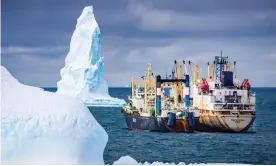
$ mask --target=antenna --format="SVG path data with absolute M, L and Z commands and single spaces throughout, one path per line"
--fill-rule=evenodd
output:
M 221 56 L 215 56 L 214 66 L 215 68 L 215 76 L 216 80 L 221 81 L 222 81 L 222 80 L 221 76 L 223 71 L 225 71 L 225 66 L 228 62 L 228 57 L 223 57 L 222 54 L 222 49 L 221 52 Z
M 192 72 L 191 61 L 189 60 L 188 62 L 190 71 L 186 73 L 191 75 L 193 74 L 191 74 Z M 189 72 L 190 72 L 191 73 L 189 73 Z
M 183 59 L 184 69 L 184 74 L 185 76 L 188 72 L 187 73 L 187 68 L 184 60 Z
M 166 68 L 166 80 L 167 78 L 167 66 Z
M 236 61 L 234 61 L 234 78 L 236 78 Z
M 174 73 L 175 73 L 174 69 L 172 69 L 172 79 L 174 79 Z

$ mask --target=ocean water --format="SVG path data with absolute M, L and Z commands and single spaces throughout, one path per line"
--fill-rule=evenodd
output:
M 253 90 L 256 94 L 257 98 L 256 118 L 254 126 L 255 133 L 194 133 L 190 134 L 184 133 L 163 133 L 143 131 L 134 131 L 128 130 L 122 113 L 120 108 L 90 108 L 90 111 L 97 120 L 105 129 L 110 137 L 104 152 L 104 156 L 105 164 L 111 164 L 122 156 L 128 155 L 134 158 L 139 162 L 152 162 L 156 161 L 169 162 L 173 162 L 177 163 L 181 162 L 190 163 L 232 163 L 255 164 L 276 164 L 276 88 L 253 88 Z M 109 92 L 111 96 L 121 98 L 127 100 L 127 96 L 131 93 L 131 88 L 110 88 Z M 48 91 L 56 91 L 56 88 L 44 88 Z

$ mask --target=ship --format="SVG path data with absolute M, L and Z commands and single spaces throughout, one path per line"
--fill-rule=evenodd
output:
M 178 75 L 173 75 L 169 77 L 163 78 L 159 75 L 155 76 L 152 71 L 152 66 L 148 63 L 146 75 L 142 76 L 140 80 L 136 80 L 135 81 L 133 77 L 131 83 L 132 94 L 128 98 L 130 102 L 125 106 L 122 109 L 128 128 L 132 130 L 146 130 L 160 132 L 176 132 L 193 133 L 195 130 L 195 126 L 196 118 L 194 114 L 190 108 L 189 85 L 190 83 L 189 79 L 189 75 L 184 75 L 180 72 L 178 72 Z M 172 96 L 166 95 L 164 89 L 167 88 L 173 89 L 176 93 Z M 183 70 L 179 69 L 178 71 Z M 181 68 L 181 64 L 179 67 Z
M 144 130 L 168 132 L 246 132 L 251 128 L 256 118 L 256 96 L 251 90 L 251 86 L 248 79 L 244 79 L 242 83 L 237 79 L 236 64 L 235 60 L 232 64 L 227 57 L 222 57 L 222 51 L 220 56 L 215 56 L 215 60 L 211 63 L 207 62 L 208 70 L 207 77 L 198 78 L 202 71 L 197 64 L 190 61 L 183 61 L 181 65 L 175 60 L 171 75 L 163 77 L 159 75 L 153 76 L 151 65 L 148 65 L 147 74 L 139 81 L 135 81 L 132 77 L 132 95 L 129 97 L 130 103 L 122 108 L 128 128 L 135 130 Z M 169 95 L 165 93 L 165 89 L 169 89 Z
M 189 63 L 193 68 L 193 81 L 191 81 L 192 86 L 191 90 L 192 96 L 191 104 L 193 108 L 198 108 L 199 112 L 199 116 L 196 120 L 195 130 L 203 132 L 244 132 L 248 131 L 254 122 L 256 118 L 255 111 L 256 113 L 256 95 L 251 92 L 251 86 L 248 79 L 244 79 L 242 83 L 237 79 L 236 66 L 236 60 L 232 63 L 228 61 L 228 57 L 222 57 L 222 51 L 220 56 L 215 56 L 215 61 L 207 63 L 208 69 L 208 74 L 207 78 L 202 77 L 200 80 L 199 77 L 200 69 L 198 64 Z

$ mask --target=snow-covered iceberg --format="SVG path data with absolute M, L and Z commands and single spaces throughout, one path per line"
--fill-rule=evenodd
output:
M 103 153 L 108 140 L 108 136 L 106 132 L 94 118 L 85 105 L 80 100 L 70 96 L 43 91 L 42 89 L 21 84 L 1 65 L 1 164 L 104 164 Z
M 108 93 L 108 86 L 105 80 L 104 69 L 104 58 L 102 49 L 101 34 L 98 24 L 95 19 L 92 5 L 84 8 L 79 18 L 78 18 L 76 27 L 71 39 L 70 48 L 69 52 L 65 60 L 65 66 L 60 70 L 61 80 L 57 84 L 57 93 L 61 93 L 79 97 L 87 106 L 110 106 L 114 107 L 119 106 L 126 104 L 124 100 L 111 97 Z

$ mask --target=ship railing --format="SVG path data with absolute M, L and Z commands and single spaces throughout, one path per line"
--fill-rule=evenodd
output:
M 178 104 L 176 108 L 175 107 L 174 103 L 167 102 L 166 101 L 162 107 L 162 109 L 173 110 L 183 110 L 184 108 L 184 103 L 178 103 Z
M 214 108 L 216 109 L 223 110 L 221 109 L 226 110 L 242 110 L 247 111 L 254 110 L 252 106 L 250 104 L 238 103 L 215 103 Z
M 162 114 L 165 115 L 166 115 L 171 112 L 175 112 L 174 113 L 185 111 L 182 109 L 167 109 L 163 108 L 162 110 Z

